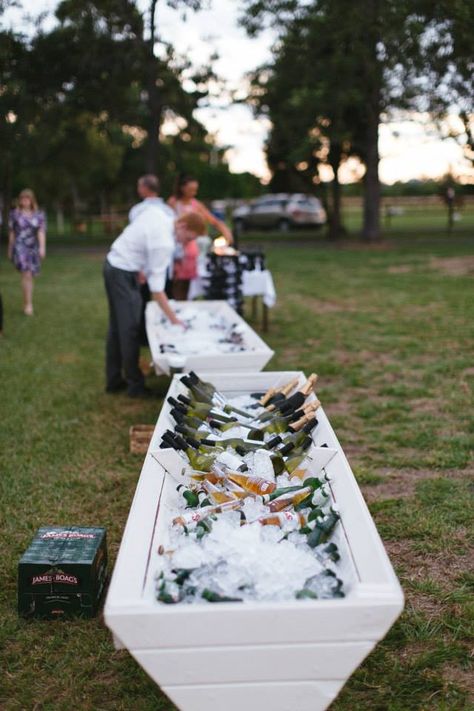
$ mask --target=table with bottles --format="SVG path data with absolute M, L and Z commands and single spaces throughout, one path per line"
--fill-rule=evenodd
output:
M 403 606 L 403 595 L 374 524 L 343 451 L 315 393 L 315 379 L 300 372 L 212 373 L 174 377 L 157 423 L 142 470 L 118 556 L 105 607 L 105 619 L 118 645 L 125 646 L 181 711 L 259 709 L 317 711 L 326 710 L 348 678 L 393 624 Z M 211 555 L 228 544 L 226 567 L 234 571 L 236 539 L 248 540 L 244 555 L 250 568 L 260 566 L 261 550 L 269 553 L 256 577 L 231 582 L 206 559 L 200 559 L 198 530 Z M 219 468 L 211 467 L 217 444 L 201 434 L 210 427 L 215 436 L 233 440 L 233 453 L 240 461 L 218 461 Z M 218 501 L 215 486 L 225 495 L 247 487 L 246 503 Z M 218 477 L 202 487 L 208 501 L 201 501 L 201 488 L 189 484 L 204 472 L 211 471 Z M 306 543 L 312 541 L 319 563 L 313 571 Z M 275 538 L 283 557 L 272 559 L 269 544 Z M 214 533 L 201 524 L 212 507 Z M 255 417 L 248 424 L 238 410 L 249 412 L 256 404 Z M 219 479 L 226 466 L 232 471 L 225 488 Z M 295 508 L 295 515 L 280 516 L 291 511 L 280 504 L 289 500 Z M 254 445 L 266 431 L 261 450 Z M 306 539 L 297 542 L 298 526 Z M 276 480 L 271 485 L 270 461 Z M 271 392 L 268 400 L 263 406 L 262 395 Z M 314 519 L 312 505 L 321 509 Z M 298 472 L 308 470 L 300 482 Z M 260 480 L 267 476 L 270 488 Z
M 276 303 L 276 293 L 272 275 L 265 265 L 265 255 L 260 250 L 244 252 L 231 256 L 210 254 L 202 255 L 198 261 L 198 276 L 191 281 L 188 298 L 192 300 L 203 297 L 207 299 L 224 299 L 240 313 L 242 313 L 244 296 L 252 299 L 252 319 L 256 319 L 258 303 L 260 300 L 262 311 L 262 324 L 264 332 L 268 329 L 269 311 Z
M 205 372 L 212 370 L 253 371 L 263 369 L 274 353 L 254 330 L 244 321 L 226 301 L 170 302 L 173 308 L 185 327 L 171 324 L 155 301 L 150 301 L 147 305 L 145 315 L 146 331 L 154 366 L 157 374 L 170 373 L 170 368 L 178 366 L 184 371 L 195 369 Z

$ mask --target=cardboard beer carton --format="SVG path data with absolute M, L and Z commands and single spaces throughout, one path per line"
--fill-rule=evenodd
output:
M 107 575 L 107 562 L 106 529 L 95 527 L 44 527 L 39 529 L 29 547 L 20 560 L 18 568 L 18 611 L 20 616 L 50 619 L 73 616 L 92 617 L 97 614 Z

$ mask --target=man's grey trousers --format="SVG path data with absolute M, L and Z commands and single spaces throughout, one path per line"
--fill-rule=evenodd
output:
M 110 391 L 117 390 L 122 386 L 125 379 L 129 395 L 139 394 L 144 388 L 144 377 L 139 367 L 140 337 L 140 324 L 142 309 L 142 299 L 137 279 L 137 273 L 125 271 L 114 267 L 105 259 L 103 273 L 109 308 L 109 325 L 106 346 L 106 389 Z

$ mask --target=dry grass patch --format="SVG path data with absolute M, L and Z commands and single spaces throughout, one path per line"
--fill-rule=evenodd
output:
M 472 568 L 472 558 L 468 553 L 458 554 L 454 552 L 456 545 L 463 544 L 468 552 L 467 532 L 460 530 L 451 537 L 449 553 L 445 550 L 438 553 L 432 552 L 428 555 L 415 549 L 413 543 L 408 540 L 386 540 L 384 543 L 390 558 L 395 565 L 403 570 L 403 579 L 413 582 L 434 581 L 444 591 L 448 593 L 459 587 L 458 578 L 468 570 Z
M 323 314 L 345 312 L 357 312 L 361 310 L 352 301 L 334 300 L 324 300 L 299 294 L 292 294 L 287 298 L 290 302 L 304 307 L 313 313 L 318 314 Z
M 81 360 L 80 356 L 76 353 L 70 352 L 64 352 L 62 353 L 57 353 L 54 358 L 54 361 L 59 364 L 64 365 L 76 364 Z
M 416 496 L 416 487 L 419 482 L 425 480 L 451 479 L 456 480 L 461 480 L 467 478 L 472 477 L 474 473 L 470 470 L 444 470 L 441 477 L 438 476 L 431 470 L 402 469 L 398 470 L 384 469 L 377 469 L 376 472 L 382 479 L 379 483 L 371 485 L 362 485 L 362 490 L 365 498 L 368 503 L 396 498 L 408 498 Z
M 467 276 L 474 275 L 474 255 L 466 255 L 461 257 L 437 258 L 432 258 L 429 263 L 430 268 L 438 271 L 447 276 Z
M 388 267 L 387 271 L 391 274 L 404 274 L 412 272 L 414 268 L 412 265 L 406 265 L 393 265 Z
M 474 708 L 474 673 L 473 669 L 474 661 L 474 652 L 472 651 L 466 655 L 466 662 L 470 664 L 470 669 L 464 669 L 458 666 L 448 664 L 444 666 L 442 672 L 444 680 L 449 684 L 454 684 L 467 692 L 467 700 L 466 708 L 470 709 Z

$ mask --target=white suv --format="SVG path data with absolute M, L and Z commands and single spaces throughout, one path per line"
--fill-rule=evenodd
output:
M 263 196 L 251 202 L 234 210 L 232 215 L 234 231 L 238 234 L 242 233 L 245 229 L 262 229 L 275 228 L 286 233 L 291 227 L 304 226 L 319 228 L 326 222 L 326 214 L 319 200 L 315 197 L 302 194 L 276 194 Z

